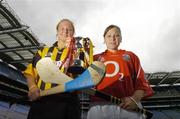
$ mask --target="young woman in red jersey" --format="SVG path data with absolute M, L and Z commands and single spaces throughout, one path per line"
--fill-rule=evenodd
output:
M 89 111 L 87 117 L 87 119 L 141 119 L 146 118 L 142 114 L 132 111 L 133 110 L 138 107 L 142 108 L 142 106 L 140 102 L 143 98 L 147 97 L 152 96 L 153 92 L 148 82 L 145 78 L 145 74 L 141 66 L 139 58 L 132 52 L 124 50 L 118 48 L 122 40 L 121 31 L 119 27 L 115 25 L 110 25 L 105 29 L 104 34 L 104 39 L 107 49 L 106 51 L 101 53 L 94 56 L 94 60 L 98 60 L 103 62 L 106 66 L 106 75 L 104 79 L 102 81 L 96 88 L 99 90 L 116 97 L 124 99 L 123 100 L 123 102 L 119 105 L 114 105 L 99 98 L 95 97 L 91 97 L 92 105 L 92 106 Z

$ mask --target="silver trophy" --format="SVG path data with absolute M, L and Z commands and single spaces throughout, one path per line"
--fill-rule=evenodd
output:
M 73 55 L 74 57 L 72 58 L 72 62 L 71 62 L 69 67 L 67 71 L 68 73 L 77 74 L 81 74 L 83 71 L 84 73 L 84 71 L 86 67 L 85 60 L 86 60 L 85 57 L 86 57 L 85 54 L 86 51 L 84 50 L 88 49 L 85 47 L 88 47 L 86 42 L 88 42 L 88 39 L 87 38 L 79 37 L 75 37 L 75 44 L 74 44 L 75 46 L 73 50 L 74 50 L 73 53 L 74 53 Z

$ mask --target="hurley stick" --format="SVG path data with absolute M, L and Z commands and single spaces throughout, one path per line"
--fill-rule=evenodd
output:
M 64 78 L 69 76 L 65 75 L 60 75 L 64 73 L 58 72 L 59 77 L 62 77 L 59 80 L 55 80 L 57 84 L 58 81 L 62 84 L 55 87 L 51 88 L 47 90 L 44 90 L 40 92 L 40 96 L 44 96 L 53 94 L 65 92 L 69 92 L 77 90 L 85 89 L 86 88 L 90 88 L 98 84 L 104 76 L 105 74 L 105 66 L 102 62 L 96 61 L 95 61 L 80 75 L 76 78 L 72 80 L 72 78 L 67 78 L 67 80 Z M 41 75 L 47 76 L 45 81 L 48 82 L 53 81 L 54 77 L 55 79 L 57 75 L 57 73 L 53 74 L 50 70 L 46 70 L 48 71 Z M 47 60 L 50 65 L 46 66 L 52 69 L 54 67 L 58 67 L 51 61 L 51 63 L 49 63 L 50 61 L 49 59 Z M 47 69 L 44 69 L 39 68 L 37 69 L 45 70 Z M 63 85 L 62 82 L 65 80 L 66 80 Z M 44 81 L 41 76 L 40 74 L 40 78 Z M 63 77 L 63 81 L 60 81 L 62 79 Z M 47 80 L 48 78 L 49 80 L 49 81 Z M 54 81 L 53 83 L 55 83 Z M 53 79 L 50 79 L 51 78 Z M 69 81 L 70 80 L 72 81 Z
M 105 74 L 105 65 L 101 62 L 95 61 L 80 75 L 76 78 L 74 80 L 66 75 L 60 72 L 59 72 L 58 76 L 59 75 L 63 74 L 59 80 L 55 80 L 57 84 L 57 81 L 60 81 L 58 86 L 51 88 L 47 90 L 40 91 L 40 97 L 50 95 L 58 93 L 67 92 L 69 92 L 86 88 L 90 88 L 98 84 L 104 76 Z M 40 75 L 40 76 L 42 80 L 43 80 L 41 76 L 42 75 L 45 77 L 46 77 L 45 82 L 50 82 L 54 80 L 51 80 L 57 77 L 57 73 L 50 72 L 55 70 L 49 70 L 42 68 L 36 68 L 40 70 L 44 70 L 47 72 L 41 71 L 45 73 L 43 74 Z M 46 62 L 41 66 L 45 66 L 51 69 L 55 67 L 53 66 L 57 67 L 52 61 L 47 58 L 46 59 L 48 60 L 45 60 L 48 62 L 46 66 Z M 26 95 L 25 97 L 23 97 L 10 101 L 10 105 L 14 104 L 15 103 L 25 100 L 29 99 L 28 98 Z M 61 78 L 66 79 L 61 81 Z M 42 65 L 37 65 L 40 66 Z M 53 83 L 55 83 L 54 81 Z

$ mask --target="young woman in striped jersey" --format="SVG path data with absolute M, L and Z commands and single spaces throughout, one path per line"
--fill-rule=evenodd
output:
M 65 65 L 67 59 L 68 52 L 67 48 L 70 43 L 71 39 L 73 39 L 74 33 L 75 33 L 75 29 L 73 24 L 72 21 L 71 21 L 67 19 L 63 19 L 58 23 L 56 28 L 57 32 L 57 42 L 54 43 L 53 46 L 49 47 L 44 47 L 39 50 L 38 51 L 34 57 L 32 63 L 28 65 L 27 69 L 24 72 L 24 74 L 27 78 L 27 84 L 29 88 L 29 92 L 28 94 L 29 98 L 32 102 L 32 104 L 28 115 L 28 119 L 80 119 L 80 104 L 79 99 L 77 93 L 74 92 L 70 93 L 64 93 L 52 95 L 44 97 L 40 97 L 40 90 L 44 90 L 48 89 L 57 85 L 58 84 L 47 83 L 43 82 L 40 78 L 37 72 L 36 68 L 36 64 L 41 58 L 46 57 L 51 57 L 52 60 L 56 62 L 56 63 L 60 68 L 61 71 L 65 73 L 69 65 Z

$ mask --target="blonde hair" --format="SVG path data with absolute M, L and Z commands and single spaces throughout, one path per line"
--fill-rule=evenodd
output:
M 75 28 L 73 22 L 71 20 L 67 19 L 61 19 L 63 20 L 59 21 L 56 27 L 56 29 L 58 32 L 58 28 L 61 23 L 65 21 L 69 22 L 71 25 L 73 29 L 72 28 L 73 32 L 75 32 Z

